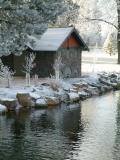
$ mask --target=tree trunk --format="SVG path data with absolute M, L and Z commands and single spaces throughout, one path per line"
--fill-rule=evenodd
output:
M 30 74 L 28 73 L 26 73 L 26 85 L 29 86 L 30 86 Z
M 7 87 L 10 88 L 10 78 L 8 76 L 7 81 Z
M 118 64 L 120 64 L 120 31 L 118 31 L 117 40 L 118 53 Z
M 60 79 L 60 72 L 61 71 L 57 70 L 55 72 L 55 79 L 58 80 Z
M 118 16 L 118 27 L 117 40 L 118 54 L 118 64 L 120 64 L 120 0 L 116 0 L 117 4 L 117 8 Z

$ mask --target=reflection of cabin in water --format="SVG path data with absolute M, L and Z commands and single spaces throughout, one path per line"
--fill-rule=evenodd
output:
M 63 66 L 61 69 L 61 73 L 63 77 L 79 77 L 81 74 L 81 56 L 82 50 L 88 50 L 87 46 L 78 33 L 75 28 L 71 27 L 67 28 L 50 28 L 43 34 L 41 38 L 37 38 L 33 36 L 29 36 L 30 40 L 34 43 L 28 43 L 27 45 L 28 49 L 20 56 L 10 55 L 6 57 L 4 56 L 2 57 L 3 63 L 9 66 L 16 71 L 16 76 L 23 76 L 24 74 L 22 71 L 24 62 L 25 54 L 29 54 L 31 52 L 36 54 L 35 65 L 36 63 L 34 70 L 33 68 L 33 72 L 39 75 L 39 77 L 49 77 L 50 75 L 54 75 L 53 65 L 56 57 L 59 55 L 61 55 Z

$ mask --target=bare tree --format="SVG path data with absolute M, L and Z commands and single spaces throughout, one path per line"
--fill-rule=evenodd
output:
M 55 79 L 58 80 L 60 79 L 60 71 L 63 64 L 62 63 L 62 59 L 60 55 L 55 59 L 55 62 L 53 66 L 55 73 Z
M 1 58 L 0 61 L 0 78 L 3 79 L 7 80 L 7 87 L 10 88 L 11 86 L 11 80 L 12 80 L 15 73 L 16 72 L 14 72 L 7 66 L 3 64 Z
M 35 66 L 34 61 L 36 57 L 37 56 L 33 53 L 29 53 L 31 54 L 25 56 L 25 65 L 23 65 L 24 71 L 26 75 L 26 85 L 29 86 L 30 86 L 30 76 L 31 72 L 34 67 Z

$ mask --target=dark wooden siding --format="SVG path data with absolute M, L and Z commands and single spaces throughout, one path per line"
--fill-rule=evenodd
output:
M 24 70 L 23 67 L 25 64 L 25 55 L 23 52 L 23 54 L 19 56 L 15 56 L 14 54 L 14 64 L 15 76 L 25 76 Z
M 73 78 L 77 78 L 81 76 L 81 56 L 82 52 L 81 54 L 82 50 L 79 48 L 75 48 L 65 49 L 61 48 L 57 53 L 56 57 L 57 59 L 57 56 L 61 55 L 62 61 L 63 67 L 62 65 L 61 72 L 61 76 L 64 78 L 70 77 Z
M 32 72 L 32 74 L 36 73 L 40 76 L 38 77 L 50 77 L 50 75 L 54 75 L 53 64 L 54 64 L 54 60 L 55 52 L 36 52 L 35 67 Z
M 13 55 L 11 54 L 8 56 L 2 56 L 1 59 L 4 65 L 8 65 L 6 66 L 10 67 L 10 69 L 14 70 L 14 66 Z

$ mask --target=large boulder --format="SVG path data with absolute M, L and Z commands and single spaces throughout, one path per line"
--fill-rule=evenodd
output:
M 7 112 L 7 107 L 3 105 L 0 104 L 0 114 L 3 113 Z
M 48 106 L 56 106 L 60 104 L 60 99 L 58 97 L 54 97 L 50 96 L 51 97 L 46 97 L 46 101 Z
M 37 99 L 35 105 L 36 108 L 47 107 L 48 106 L 47 102 L 45 98 L 39 98 L 41 99 Z
M 15 99 L 6 98 L 2 98 L 1 100 L 0 98 L 0 104 L 1 104 L 7 107 L 8 110 L 15 110 L 15 109 L 17 106 L 17 100 Z
M 68 92 L 69 100 L 71 103 L 76 102 L 80 101 L 79 100 L 79 95 L 78 94 L 74 92 L 70 92 L 69 94 Z
M 16 97 L 17 97 L 19 104 L 24 107 L 32 107 L 33 105 L 32 99 L 29 93 L 17 93 Z

